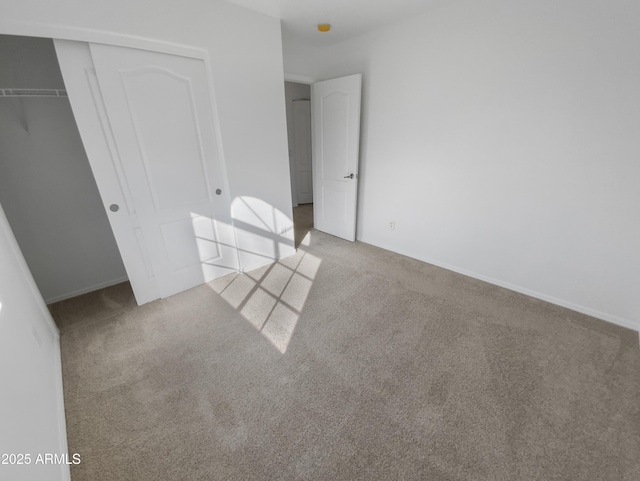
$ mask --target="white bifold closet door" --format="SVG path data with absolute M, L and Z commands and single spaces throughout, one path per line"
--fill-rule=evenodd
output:
M 84 85 L 78 75 L 78 47 L 71 42 L 55 42 L 70 99 L 95 177 L 139 304 L 177 293 L 237 270 L 238 261 L 230 215 L 230 201 L 218 142 L 210 87 L 203 60 L 136 49 L 96 44 L 89 44 L 92 66 L 84 65 Z M 96 138 L 97 117 L 104 139 Z M 74 79 L 71 86 L 67 77 Z

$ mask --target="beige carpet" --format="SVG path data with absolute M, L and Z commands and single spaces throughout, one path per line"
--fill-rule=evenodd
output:
M 72 480 L 440 480 L 640 480 L 640 356 L 637 333 L 534 299 L 360 243 L 352 244 L 312 230 L 295 256 L 244 276 L 234 276 L 137 308 L 127 283 L 50 306 L 61 328 L 66 406 L 70 452 L 81 454 L 82 464 L 72 467 Z

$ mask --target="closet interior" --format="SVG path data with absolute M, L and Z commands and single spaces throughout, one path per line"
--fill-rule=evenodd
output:
M 52 39 L 0 35 L 0 202 L 37 285 L 46 302 L 50 303 L 125 281 L 126 273 L 81 140 L 66 92 Z

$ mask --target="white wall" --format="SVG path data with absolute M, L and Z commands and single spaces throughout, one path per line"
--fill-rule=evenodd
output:
M 292 204 L 294 207 L 298 205 L 297 198 L 297 166 L 295 165 L 294 150 L 294 129 L 293 100 L 299 100 L 310 99 L 310 85 L 287 81 L 285 84 L 285 93 L 286 111 L 289 157 L 291 182 L 292 200 Z
M 318 51 L 298 45 L 285 45 L 285 72 L 322 79 L 359 72 L 364 74 L 358 238 L 362 240 L 631 327 L 640 328 L 640 187 L 640 91 L 639 87 L 640 2 L 585 0 L 551 1 L 476 0 L 458 2 L 389 28 Z M 390 219 L 397 221 L 395 230 L 386 229 Z
M 13 4 L 11 9 L 5 9 L 0 20 L 0 33 L 41 36 L 73 40 L 113 43 L 141 48 L 148 41 L 161 42 L 169 49 L 178 49 L 182 46 L 204 49 L 209 57 L 219 117 L 222 146 L 233 204 L 232 211 L 237 220 L 237 234 L 243 268 L 247 270 L 293 252 L 292 212 L 287 147 L 281 36 L 279 20 L 218 0 L 189 0 L 178 2 L 158 2 L 154 0 L 115 0 L 108 2 L 77 0 L 68 0 L 54 4 L 44 0 L 27 0 Z
M 45 300 L 51 302 L 126 280 L 126 274 L 83 147 L 68 100 L 64 97 L 16 98 L 0 97 L 0 200 L 34 278 Z M 64 89 L 52 41 L 47 39 L 0 35 L 0 86 L 14 88 Z
M 0 407 L 0 453 L 32 455 L 30 465 L 0 465 L 0 479 L 16 481 L 40 479 L 45 480 L 61 480 L 70 479 L 68 465 L 35 464 L 37 454 L 50 453 L 59 455 L 67 452 L 58 333 L 31 277 L 14 239 L 3 212 L 0 207 L 0 319 L 0 374 L 1 384 Z

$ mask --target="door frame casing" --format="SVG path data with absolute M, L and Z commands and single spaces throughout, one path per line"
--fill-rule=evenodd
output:
M 116 33 L 90 28 L 81 28 L 72 26 L 35 23 L 18 22 L 11 20 L 0 19 L 0 34 L 37 37 L 92 43 L 100 43 L 110 45 L 133 48 L 206 60 L 210 67 L 209 55 L 206 49 L 191 46 L 174 42 L 169 42 L 126 34 Z

